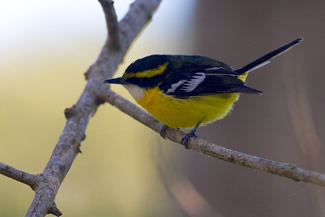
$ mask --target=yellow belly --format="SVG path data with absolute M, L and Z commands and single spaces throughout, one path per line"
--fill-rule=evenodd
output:
M 177 99 L 171 96 L 165 95 L 157 88 L 145 91 L 144 96 L 141 100 L 137 100 L 137 104 L 138 103 L 158 120 L 165 124 L 169 127 L 176 128 L 174 127 L 185 128 L 193 128 L 200 120 L 203 125 L 224 118 L 230 111 L 232 109 L 233 103 L 237 101 L 239 97 L 238 93 L 217 94 L 208 96 L 191 97 L 187 99 Z

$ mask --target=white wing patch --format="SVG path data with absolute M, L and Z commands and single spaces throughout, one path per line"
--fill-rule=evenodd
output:
M 181 80 L 176 83 L 172 84 L 170 88 L 166 91 L 167 94 L 175 92 L 176 89 L 183 84 L 186 80 Z
M 201 72 L 199 72 L 195 73 L 192 77 L 191 80 L 189 80 L 182 83 L 184 83 L 181 88 L 183 90 L 186 92 L 190 92 L 194 90 L 198 85 L 204 81 L 206 77 L 205 73 Z

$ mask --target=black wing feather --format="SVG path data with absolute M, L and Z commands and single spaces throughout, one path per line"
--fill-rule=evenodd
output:
M 165 80 L 161 83 L 160 88 L 164 93 L 168 95 L 172 95 L 178 98 L 186 98 L 196 96 L 201 96 L 217 94 L 241 92 L 242 93 L 261 93 L 261 91 L 246 86 L 246 84 L 242 80 L 238 79 L 238 74 L 229 67 L 216 67 L 212 68 L 206 68 L 184 69 L 175 71 L 169 74 Z M 199 78 L 197 82 L 192 86 L 196 88 L 188 88 L 189 83 L 191 83 L 195 78 Z

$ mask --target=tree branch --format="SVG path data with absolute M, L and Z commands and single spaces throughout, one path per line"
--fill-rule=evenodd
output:
M 117 17 L 114 6 L 114 2 L 111 0 L 99 0 L 100 3 L 103 9 L 105 15 L 108 33 L 109 47 L 114 50 L 119 50 L 120 48 L 119 26 L 118 25 Z
M 29 185 L 34 191 L 41 179 L 41 175 L 36 175 L 25 172 L 12 167 L 1 162 L 0 163 L 0 174 L 2 174 L 17 181 L 25 184 L 28 185 Z
M 86 73 L 86 77 L 88 81 L 77 103 L 70 108 L 65 110 L 65 115 L 67 120 L 64 129 L 42 174 L 44 181 L 35 189 L 36 193 L 31 205 L 25 215 L 25 217 L 34 216 L 32 217 L 44 216 L 49 213 L 57 215 L 61 213 L 57 209 L 54 203 L 55 197 L 62 182 L 78 153 L 80 153 L 80 144 L 85 137 L 85 130 L 91 117 L 94 115 L 99 105 L 104 102 L 102 96 L 106 95 L 109 87 L 103 83 L 104 79 L 111 77 L 118 67 L 130 45 L 141 30 L 150 19 L 155 10 L 159 5 L 161 0 L 137 0 L 131 6 L 127 14 L 119 24 L 120 48 L 118 51 L 111 49 L 107 40 L 102 50 L 95 63 L 90 67 Z M 105 14 L 108 10 L 104 8 Z
M 200 138 L 191 137 L 189 140 L 188 144 L 190 148 L 196 151 L 212 157 L 243 166 L 274 174 L 291 179 L 295 181 L 300 181 L 307 182 L 323 186 L 325 186 L 325 174 L 320 173 L 313 171 L 300 168 L 293 164 L 275 161 L 247 154 L 229 149 L 204 140 Z M 116 107 L 120 110 L 153 130 L 158 134 L 163 126 L 163 124 L 156 120 L 146 112 L 137 106 L 122 97 L 109 89 L 109 93 L 106 97 L 106 101 Z M 181 144 L 182 139 L 185 135 L 185 133 L 179 130 L 168 128 L 165 135 L 167 139 Z

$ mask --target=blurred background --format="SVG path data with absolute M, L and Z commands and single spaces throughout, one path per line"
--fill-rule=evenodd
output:
M 249 86 L 263 90 L 263 95 L 243 95 L 228 118 L 199 129 L 198 136 L 229 148 L 270 159 L 292 163 L 304 168 L 325 172 L 324 164 L 325 92 L 323 67 L 325 44 L 325 1 L 290 0 L 286 1 L 234 0 L 223 1 L 219 0 L 164 0 L 151 22 L 130 49 L 116 76 L 121 75 L 129 63 L 138 58 L 155 53 L 196 54 L 212 57 L 235 67 L 239 67 L 276 48 L 303 35 L 305 39 L 300 45 L 274 60 L 269 65 L 250 74 L 247 82 Z M 126 217 L 130 216 L 225 217 L 294 217 L 299 216 L 318 217 L 325 216 L 325 189 L 304 183 L 299 183 L 280 177 L 242 167 L 207 157 L 160 138 L 156 133 L 109 105 L 103 105 L 90 122 L 86 132 L 87 138 L 82 144 L 82 154 L 78 155 L 58 193 L 56 203 L 65 216 L 76 217 L 86 216 L 101 217 L 107 216 Z M 65 123 L 63 110 L 75 103 L 86 83 L 83 74 L 96 58 L 105 40 L 106 32 L 103 13 L 98 1 L 28 0 L 0 1 L 0 102 L 0 161 L 31 173 L 41 173 L 47 162 Z M 0 217 L 23 216 L 34 196 L 33 191 L 26 186 L 0 175 Z M 116 0 L 115 5 L 119 18 L 125 14 L 131 1 Z M 117 92 L 132 100 L 124 88 L 114 87 Z

